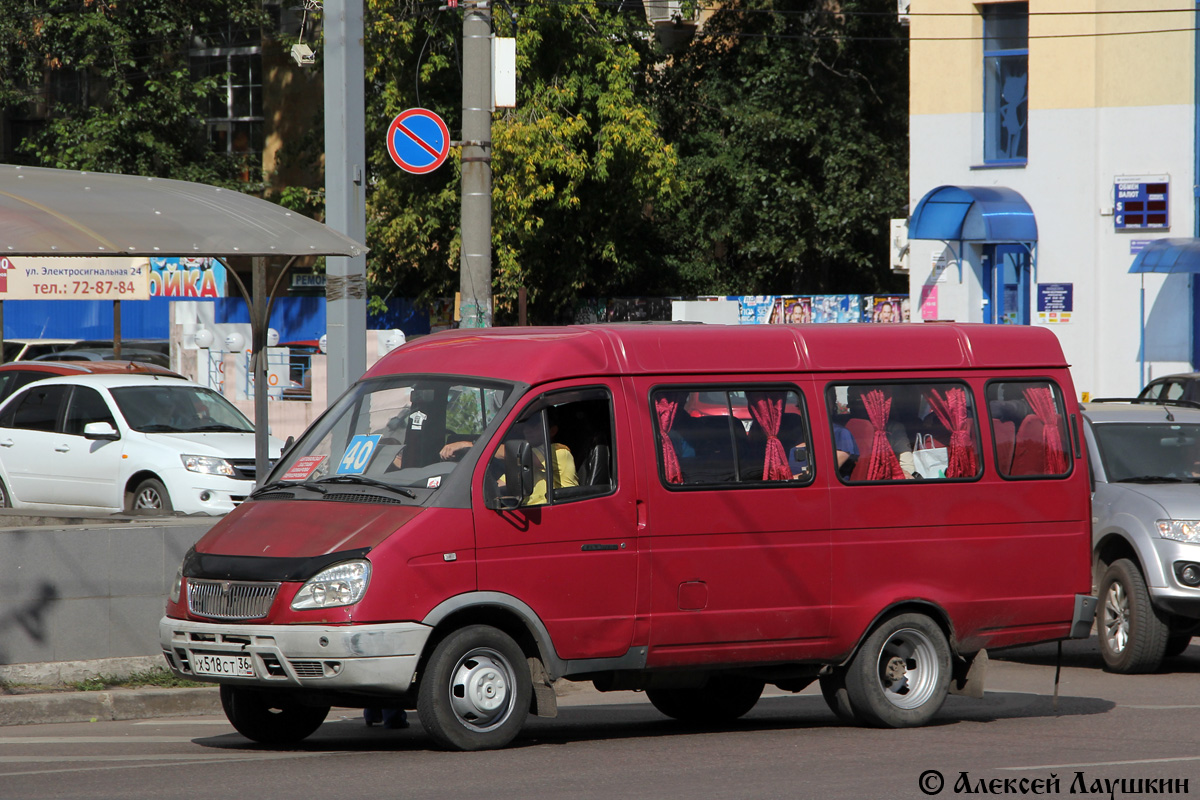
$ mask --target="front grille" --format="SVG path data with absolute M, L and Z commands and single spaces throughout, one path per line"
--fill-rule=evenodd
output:
M 249 480 L 253 481 L 257 479 L 256 466 L 256 459 L 251 458 L 247 459 L 228 459 L 234 470 L 234 479 Z M 268 471 L 273 468 L 275 461 L 268 459 Z
M 188 579 L 188 607 L 190 612 L 197 615 L 214 618 L 234 620 L 259 618 L 267 616 L 280 584 L 274 583 Z

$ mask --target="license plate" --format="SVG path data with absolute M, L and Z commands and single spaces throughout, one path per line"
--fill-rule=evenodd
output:
M 234 655 L 193 653 L 191 661 L 193 673 L 201 675 L 242 677 L 255 677 L 252 659 L 249 655 Z

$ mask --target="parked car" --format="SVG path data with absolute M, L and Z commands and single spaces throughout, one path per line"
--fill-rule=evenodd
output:
M 63 512 L 87 510 L 114 512 L 227 514 L 255 487 L 255 438 L 253 424 L 219 393 L 177 377 L 145 374 L 95 374 L 48 378 L 21 388 L 0 406 L 0 506 Z M 277 459 L 282 444 L 271 437 L 269 456 Z
M 101 347 L 87 348 L 74 347 L 37 356 L 36 361 L 96 361 L 115 360 L 115 352 L 111 347 L 105 348 Z M 121 360 L 153 364 L 166 368 L 170 365 L 170 356 L 154 350 L 121 347 Z
M 1153 380 L 1139 393 L 1138 399 L 1149 400 L 1179 400 L 1200 403 L 1200 373 L 1184 373 L 1164 376 Z
M 1094 573 L 1100 601 L 1096 623 L 1101 655 L 1108 670 L 1123 673 L 1153 672 L 1165 658 L 1180 654 L 1200 628 L 1200 410 L 1182 402 L 1110 401 L 1087 403 L 1082 408 L 1093 477 L 1093 539 Z
M 39 356 L 76 346 L 79 340 L 71 339 L 6 339 L 3 343 L 3 359 L 5 363 L 21 360 L 31 360 Z
M 164 367 L 144 362 L 122 361 L 85 361 L 81 362 L 67 361 L 60 362 L 50 361 L 20 361 L 0 365 L 0 404 L 17 390 L 32 382 L 63 375 L 106 374 L 155 374 L 183 378 L 183 376 Z

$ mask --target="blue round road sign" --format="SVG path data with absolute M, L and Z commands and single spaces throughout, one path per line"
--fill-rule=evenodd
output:
M 391 122 L 387 134 L 387 145 L 390 156 L 400 168 L 410 173 L 421 174 L 434 170 L 446 160 L 450 142 L 449 131 L 443 120 L 434 112 L 419 107 L 403 111 Z

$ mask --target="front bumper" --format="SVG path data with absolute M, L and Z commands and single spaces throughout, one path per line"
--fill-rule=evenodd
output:
M 198 622 L 164 617 L 160 621 L 160 641 L 164 656 L 173 672 L 188 679 L 250 686 L 309 689 L 391 695 L 407 692 L 412 683 L 420 655 L 432 628 L 415 622 L 337 626 L 307 625 L 264 625 Z M 195 654 L 242 655 L 251 657 L 255 677 L 200 675 L 192 670 Z

